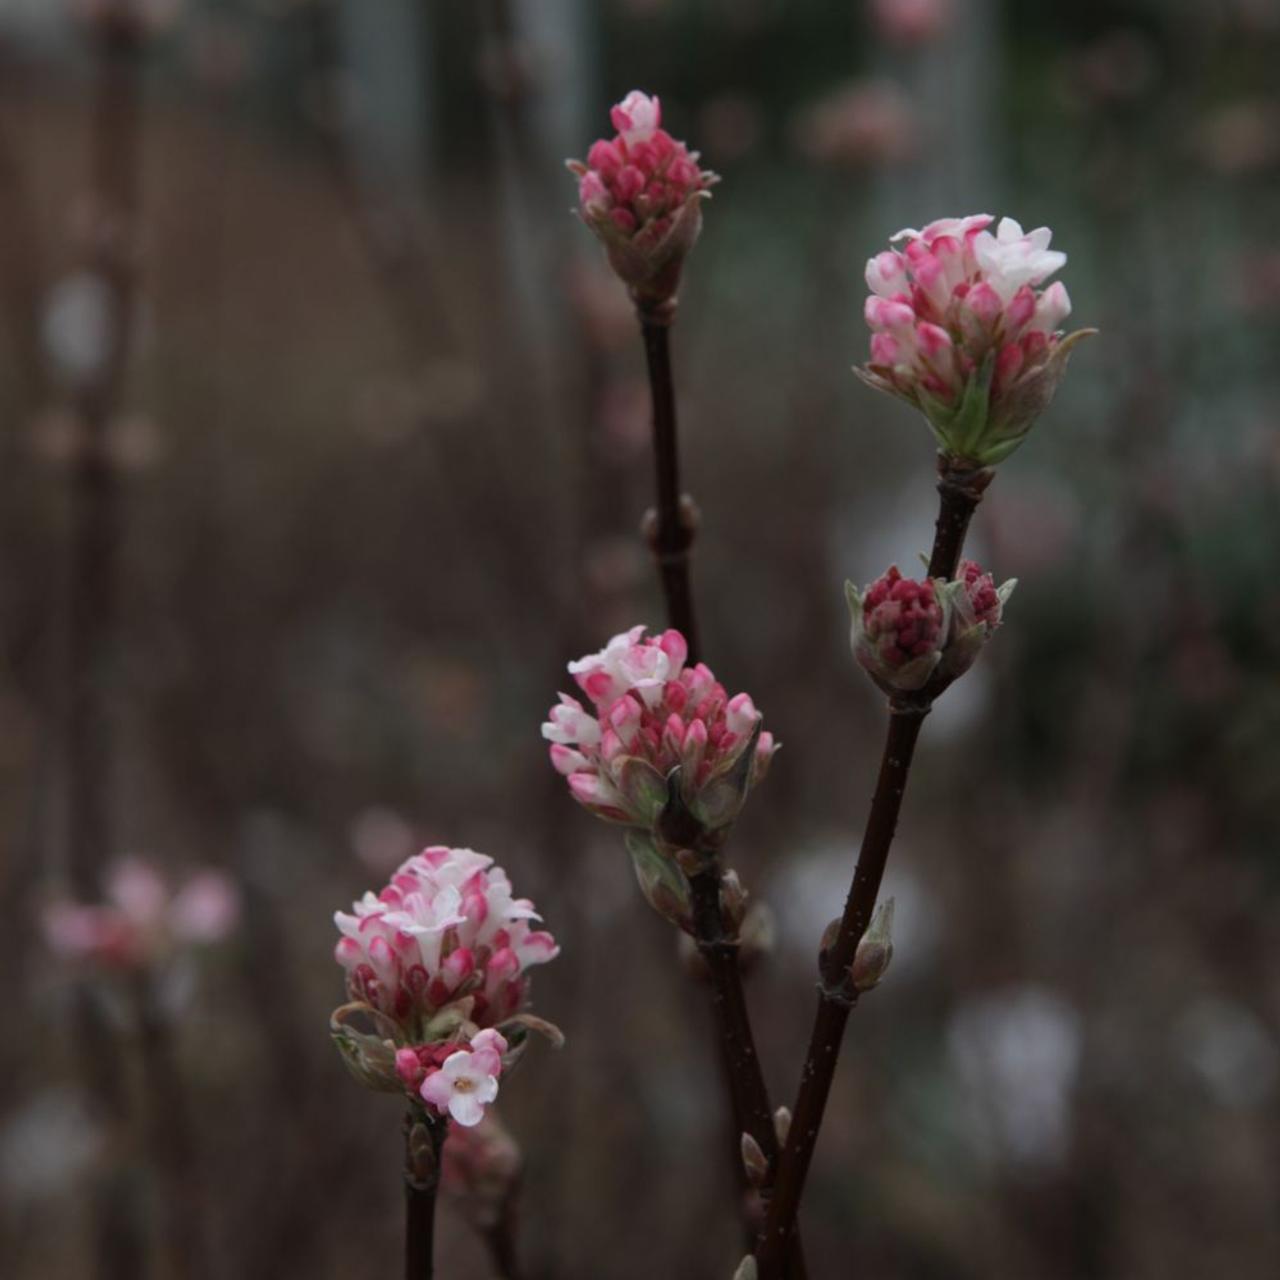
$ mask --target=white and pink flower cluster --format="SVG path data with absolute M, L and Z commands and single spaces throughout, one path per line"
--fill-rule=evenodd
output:
M 874 387 L 899 396 L 926 414 L 944 450 L 986 466 L 1012 452 L 1053 395 L 1071 349 L 1086 331 L 1064 337 L 1059 328 L 1071 312 L 1070 298 L 1061 282 L 1039 288 L 1066 263 L 1066 255 L 1050 248 L 1052 233 L 1047 227 L 1025 233 L 1016 220 L 1003 218 L 993 233 L 990 214 L 936 220 L 922 230 L 906 229 L 891 238 L 902 247 L 882 252 L 867 262 L 866 279 L 871 291 L 864 310 L 872 332 L 870 363 L 858 373 Z
M 513 898 L 509 877 L 488 856 L 471 850 L 434 846 L 406 860 L 379 894 L 367 892 L 350 913 L 337 912 L 334 917 L 341 936 L 334 955 L 346 971 L 349 993 L 412 1032 L 446 1006 L 467 998 L 469 1020 L 480 1026 L 493 1026 L 516 1013 L 524 1002 L 529 967 L 551 960 L 559 953 L 552 935 L 531 926 L 540 918 L 529 900 Z
M 700 201 L 719 178 L 698 165 L 699 156 L 662 129 L 660 99 L 634 90 L 610 111 L 616 137 L 595 141 L 584 162 L 567 162 L 579 183 L 579 207 L 582 218 L 604 243 L 614 268 L 641 300 L 658 303 L 675 294 L 681 262 L 700 232 Z
M 532 926 L 539 918 L 531 901 L 514 898 L 509 878 L 488 856 L 472 850 L 433 846 L 406 860 L 379 894 L 366 893 L 349 914 L 337 911 L 334 918 L 341 934 L 334 956 L 346 971 L 348 991 L 353 1001 L 394 1033 L 394 1079 L 440 1113 L 467 1127 L 476 1124 L 495 1097 L 509 1044 L 497 1025 L 519 1017 L 528 990 L 528 968 L 555 958 L 559 950 L 551 935 Z
M 612 638 L 603 650 L 570 663 L 568 669 L 593 706 L 588 711 L 580 701 L 563 693 L 542 728 L 554 767 L 567 778 L 573 798 L 598 817 L 650 830 L 667 802 L 667 775 L 679 765 L 684 798 L 692 813 L 713 828 L 723 826 L 737 813 L 733 806 L 708 808 L 707 796 L 732 772 L 755 740 L 742 794 L 762 778 L 776 748 L 772 734 L 756 731 L 762 718 L 748 694 L 729 695 L 706 665 L 686 666 L 687 644 L 676 629 L 646 638 L 642 624 Z
M 220 871 L 205 869 L 191 874 L 175 892 L 152 864 L 135 856 L 115 861 L 105 877 L 103 902 L 90 904 L 60 898 L 46 906 L 43 919 L 44 936 L 51 950 L 64 958 L 120 970 L 140 969 L 161 961 L 185 947 L 213 944 L 230 935 L 239 917 L 239 893 L 233 882 Z
M 1001 623 L 1004 605 L 1017 583 L 1012 580 L 997 588 L 991 575 L 969 560 L 964 560 L 952 582 L 935 579 L 907 579 L 893 566 L 860 594 L 849 584 L 847 588 L 852 617 L 851 641 L 855 658 L 881 687 L 891 693 L 908 693 L 926 689 L 934 695 L 970 667 L 981 649 Z

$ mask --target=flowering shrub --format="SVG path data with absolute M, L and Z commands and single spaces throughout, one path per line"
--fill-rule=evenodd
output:
M 52 902 L 45 910 L 43 924 L 45 939 L 52 950 L 65 958 L 119 970 L 137 970 L 157 963 L 184 947 L 216 943 L 232 933 L 239 916 L 239 894 L 233 882 L 221 872 L 205 869 L 192 874 L 175 892 L 154 867 L 141 858 L 129 857 L 112 864 L 105 879 L 103 903 L 86 904 L 63 899 Z
M 1075 343 L 1093 331 L 1083 330 L 1064 336 L 1058 329 L 1071 311 L 1070 298 L 1061 282 L 1038 289 L 1067 262 L 1065 254 L 1049 248 L 1053 234 L 1045 227 L 1026 234 L 1016 221 L 1005 217 L 992 233 L 992 217 L 986 214 L 938 220 L 921 230 L 907 229 L 892 237 L 904 247 L 882 252 L 867 263 L 866 278 L 872 293 L 865 304 L 866 319 L 872 331 L 870 363 L 856 372 L 871 386 L 898 396 L 924 413 L 943 449 L 954 457 L 984 466 L 999 462 L 1017 447 L 1051 400 Z
M 579 180 L 579 211 L 584 222 L 604 244 L 611 264 L 639 302 L 656 305 L 669 300 L 676 292 L 683 259 L 696 240 L 701 228 L 700 204 L 719 177 L 698 167 L 699 156 L 662 129 L 659 99 L 634 90 L 610 111 L 616 137 L 595 141 L 585 161 L 568 161 L 568 166 Z
M 540 1025 L 522 1012 L 528 991 L 528 968 L 555 958 L 559 951 L 551 935 L 532 926 L 538 915 L 528 900 L 514 898 L 508 877 L 489 857 L 471 850 L 435 846 L 405 861 L 380 893 L 366 892 L 349 913 L 337 912 L 334 918 L 341 935 L 334 956 L 346 971 L 350 1004 L 334 1016 L 334 1035 L 358 1079 L 374 1088 L 415 1091 L 426 1103 L 464 1125 L 476 1123 L 497 1092 L 497 1078 L 522 1041 L 525 1025 Z M 345 1020 L 352 1011 L 370 1016 L 381 1033 L 381 1040 L 356 1032 Z

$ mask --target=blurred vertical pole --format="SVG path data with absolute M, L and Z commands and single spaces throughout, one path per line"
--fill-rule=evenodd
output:
M 66 741 L 70 881 L 75 896 L 90 902 L 100 897 L 99 874 L 114 845 L 111 782 L 113 759 L 112 702 L 115 655 L 116 587 L 119 522 L 117 484 L 108 434 L 129 359 L 135 298 L 136 225 L 139 200 L 142 21 L 128 0 L 100 4 L 85 20 L 94 58 L 87 201 L 82 249 L 86 270 L 101 287 L 105 317 L 93 365 L 82 373 L 74 389 L 73 406 L 79 423 L 79 450 L 72 475 L 68 671 L 69 702 Z M 134 1280 L 146 1271 L 139 1212 L 120 1150 L 127 1125 L 125 1087 L 120 1057 L 101 1009 L 88 990 L 80 990 L 77 1003 L 77 1058 L 86 1065 L 90 1094 L 116 1145 L 94 1191 L 94 1270 L 105 1280 Z
M 1001 84 L 998 0 L 953 0 L 945 28 L 904 49 L 881 48 L 875 65 L 906 89 L 921 132 L 919 162 L 889 168 L 879 185 L 879 226 L 922 225 L 933 218 L 966 212 L 995 211 L 1004 186 L 998 162 L 1008 135 L 1001 133 L 997 105 Z
M 567 311 L 564 301 L 576 252 L 574 223 L 568 213 L 572 192 L 562 162 L 579 144 L 589 60 L 584 0 L 485 0 L 482 10 L 483 73 L 488 91 L 501 217 L 505 322 L 523 356 L 522 415 L 541 445 L 549 507 L 541 513 L 548 550 L 546 592 L 553 612 L 549 636 L 557 667 L 587 644 L 582 638 L 592 632 L 593 599 L 584 571 L 592 536 L 594 393 L 600 374 L 593 339 Z M 559 1064 L 564 1095 L 575 1101 L 557 1114 L 556 1193 L 546 1246 L 551 1258 L 530 1271 L 569 1275 L 578 1274 L 583 1254 L 590 1255 L 575 1211 L 584 1166 L 578 1161 L 585 1121 L 598 1101 L 582 1065 L 594 1047 L 589 1042 Z M 566 893 L 557 928 L 566 947 L 574 947 L 578 960 L 559 975 L 558 996 L 564 1009 L 584 1009 L 591 999 L 591 926 L 580 894 Z M 548 848 L 562 850 L 561 883 L 580 886 L 582 861 L 590 852 L 575 835 L 561 780 L 548 769 L 541 781 L 539 837 Z M 586 1038 L 587 1027 L 576 1027 L 569 1034 Z

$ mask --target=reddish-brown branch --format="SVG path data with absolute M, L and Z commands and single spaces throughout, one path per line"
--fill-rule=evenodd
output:
M 417 1106 L 411 1106 L 404 1121 L 405 1147 L 404 1181 L 406 1217 L 404 1280 L 432 1280 L 434 1273 L 434 1242 L 436 1207 L 440 1177 L 441 1155 L 447 1128 L 447 1119 L 425 1116 Z
M 725 923 L 720 898 L 720 864 L 716 857 L 704 872 L 690 876 L 695 940 L 706 967 L 712 994 L 712 1005 L 734 1128 L 731 1156 L 736 1178 L 746 1191 L 740 1145 L 743 1132 L 752 1135 L 771 1164 L 780 1156 L 771 1106 L 751 1027 L 740 970 L 737 941 Z M 651 391 L 657 503 L 646 519 L 645 532 L 659 569 L 668 623 L 686 638 L 690 663 L 700 660 L 700 645 L 691 585 L 690 552 L 696 530 L 696 509 L 691 499 L 681 491 L 677 421 L 669 338 L 676 307 L 673 299 L 660 306 L 638 305 Z M 806 1269 L 800 1240 L 794 1232 L 788 1248 L 791 1280 L 804 1280 Z
M 850 891 L 835 939 L 820 959 L 819 1000 L 787 1142 L 777 1165 L 765 1225 L 756 1254 L 760 1280 L 781 1280 L 790 1243 L 796 1232 L 798 1211 L 836 1069 L 846 1023 L 859 995 L 848 977 L 860 940 L 869 926 L 894 836 L 917 740 L 929 706 L 928 702 L 891 699 L 889 724 L 879 774 Z M 993 474 L 989 471 L 965 467 L 945 455 L 939 457 L 939 510 L 929 568 L 929 576 L 951 579 L 956 572 L 971 519 Z
M 677 425 L 669 339 L 674 303 L 664 310 L 641 310 L 640 314 L 651 392 L 657 504 L 647 523 L 646 532 L 659 569 L 669 625 L 680 631 L 687 643 L 690 663 L 700 660 L 700 644 L 691 588 L 690 553 L 696 530 L 696 515 L 691 501 L 681 493 Z

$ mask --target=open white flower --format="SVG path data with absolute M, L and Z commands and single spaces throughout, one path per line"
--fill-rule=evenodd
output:
M 501 1071 L 501 1054 L 507 1043 L 498 1033 L 489 1030 L 480 1032 L 475 1038 L 471 1050 L 461 1050 L 449 1056 L 439 1070 L 428 1076 L 422 1083 L 419 1091 L 423 1100 L 464 1127 L 476 1126 L 483 1117 L 485 1107 L 496 1099 L 498 1092 L 498 1077 Z

